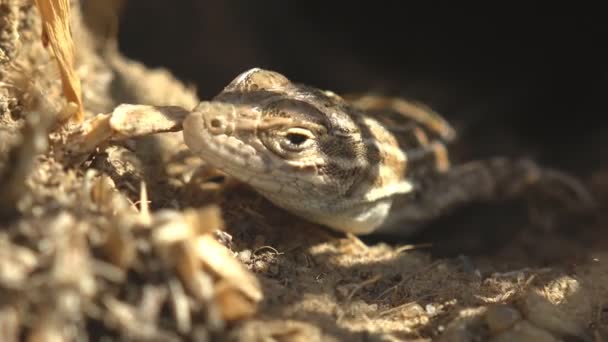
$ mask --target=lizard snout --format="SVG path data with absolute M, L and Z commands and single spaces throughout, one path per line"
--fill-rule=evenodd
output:
M 228 108 L 229 106 L 225 105 L 209 103 L 198 105 L 197 111 L 199 111 L 202 115 L 204 126 L 208 132 L 214 135 L 229 135 L 233 132 L 234 118 L 234 108 Z

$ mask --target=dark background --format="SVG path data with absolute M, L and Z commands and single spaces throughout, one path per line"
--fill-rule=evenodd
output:
M 338 93 L 373 90 L 425 102 L 451 120 L 460 131 L 469 158 L 498 154 L 531 155 L 546 164 L 584 173 L 596 170 L 605 163 L 604 148 L 607 144 L 606 96 L 608 88 L 608 56 L 605 50 L 608 27 L 601 9 L 564 8 L 560 13 L 541 8 L 523 7 L 519 9 L 424 6 L 410 2 L 381 2 L 253 1 L 195 1 L 128 0 L 125 5 L 119 31 L 120 47 L 123 53 L 148 65 L 168 67 L 182 80 L 196 85 L 202 99 L 209 99 L 238 74 L 252 67 L 269 68 L 283 73 L 293 80 L 332 90 Z

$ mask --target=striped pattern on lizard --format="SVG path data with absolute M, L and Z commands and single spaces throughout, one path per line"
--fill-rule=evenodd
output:
M 255 68 L 240 74 L 211 101 L 201 102 L 183 122 L 184 138 L 187 146 L 213 166 L 250 186 L 277 206 L 305 219 L 339 231 L 361 235 L 378 232 L 407 235 L 433 219 L 472 201 L 497 199 L 521 195 L 540 184 L 561 195 L 568 205 L 591 206 L 593 201 L 583 186 L 575 179 L 560 172 L 540 167 L 530 160 L 514 160 L 500 157 L 451 166 L 446 146 L 457 136 L 449 123 L 428 108 L 399 99 L 367 96 L 349 100 L 331 92 L 292 82 L 278 72 Z

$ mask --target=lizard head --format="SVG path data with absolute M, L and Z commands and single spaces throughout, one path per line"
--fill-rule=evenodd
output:
M 349 197 L 358 200 L 377 178 L 378 172 L 370 175 L 370 164 L 375 169 L 380 162 L 380 152 L 377 146 L 369 143 L 374 133 L 362 129 L 364 117 L 339 96 L 332 93 L 292 82 L 277 72 L 255 68 L 239 75 L 211 101 L 201 102 L 184 121 L 184 139 L 189 148 L 215 167 L 250 186 L 276 204 L 291 211 L 312 218 L 335 215 L 331 212 L 343 210 L 342 206 L 350 206 Z M 368 188 L 362 190 L 361 184 L 369 184 Z
M 313 88 L 293 84 L 284 76 L 276 72 L 255 68 L 238 76 L 211 101 L 201 102 L 184 122 L 184 136 L 187 145 L 210 163 L 236 178 L 250 184 L 262 192 L 286 192 L 296 196 L 300 193 L 307 197 L 311 193 L 336 196 L 345 191 L 346 174 L 355 174 L 364 161 L 361 135 L 353 121 L 344 111 L 344 101 L 336 95 Z M 338 181 L 336 171 L 345 173 Z

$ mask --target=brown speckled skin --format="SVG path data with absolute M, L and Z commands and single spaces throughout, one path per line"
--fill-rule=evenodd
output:
M 566 175 L 539 167 L 531 161 L 499 158 L 451 166 L 446 145 L 455 138 L 454 129 L 440 116 L 424 106 L 396 99 L 373 96 L 347 99 L 330 92 L 291 82 L 285 76 L 272 71 L 255 68 L 241 74 L 211 101 L 201 103 L 184 122 L 184 137 L 187 145 L 210 163 L 239 180 L 245 182 L 278 206 L 306 219 L 340 231 L 361 234 L 380 232 L 407 235 L 436 217 L 472 201 L 518 196 L 546 181 L 553 187 L 566 188 L 569 194 L 565 201 L 585 206 L 593 202 L 582 185 Z

